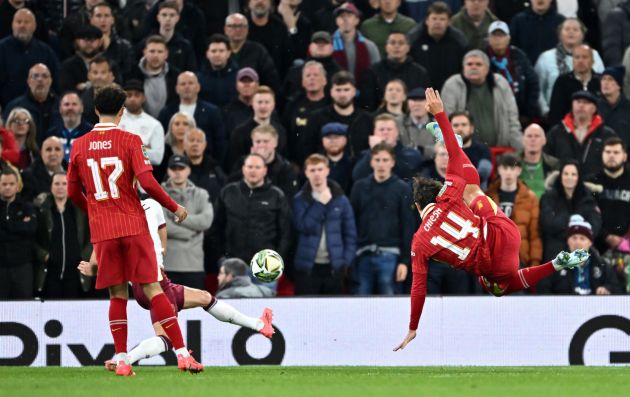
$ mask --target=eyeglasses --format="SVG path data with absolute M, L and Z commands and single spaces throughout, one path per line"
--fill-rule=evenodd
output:
M 30 76 L 31 79 L 36 80 L 40 78 L 42 79 L 46 79 L 51 78 L 51 75 L 48 73 L 31 73 Z
M 227 24 L 226 27 L 233 29 L 244 29 L 248 27 L 248 25 L 244 24 Z
M 12 120 L 8 123 L 14 123 L 20 125 L 26 125 L 30 123 L 30 120 L 28 119 L 17 119 L 17 118 Z

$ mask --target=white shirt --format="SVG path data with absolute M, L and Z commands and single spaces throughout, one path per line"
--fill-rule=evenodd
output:
M 165 227 L 166 223 L 161 205 L 153 199 L 149 198 L 141 201 L 142 206 L 145 211 L 145 215 L 147 220 L 150 233 L 153 242 L 157 260 L 159 266 L 163 268 L 163 248 L 159 236 L 158 231 L 160 227 Z
M 187 114 L 192 118 L 194 119 L 194 115 L 196 108 L 197 103 L 195 101 L 195 103 L 191 105 L 187 105 L 180 103 L 179 107 L 179 111 Z
M 159 121 L 144 111 L 138 115 L 132 114 L 125 109 L 123 116 L 119 124 L 119 128 L 140 136 L 143 143 L 146 147 L 151 164 L 155 166 L 161 164 L 164 154 L 164 129 Z

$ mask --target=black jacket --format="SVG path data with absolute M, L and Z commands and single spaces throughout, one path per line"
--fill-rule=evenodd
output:
M 586 180 L 596 185 L 601 186 L 601 191 L 593 192 L 601 211 L 602 223 L 602 229 L 596 241 L 598 247 L 603 253 L 608 247 L 604 239 L 610 234 L 625 236 L 630 230 L 630 169 L 626 166 L 622 175 L 616 178 L 611 178 L 602 170 L 594 175 L 586 176 Z
M 280 77 L 273 60 L 269 53 L 263 45 L 259 43 L 248 40 L 247 39 L 237 54 L 233 53 L 231 57 L 236 63 L 240 69 L 247 67 L 250 67 L 257 71 L 260 79 L 260 84 L 270 86 L 277 93 L 281 85 Z
M 250 189 L 244 181 L 229 183 L 221 191 L 215 215 L 218 230 L 222 231 L 218 239 L 218 244 L 224 256 L 241 258 L 248 263 L 257 251 L 267 248 L 275 250 L 286 260 L 291 243 L 291 219 L 289 203 L 282 190 L 266 182 L 262 187 Z
M 541 281 L 536 287 L 537 293 L 564 294 L 595 295 L 598 287 L 605 287 L 612 294 L 622 293 L 622 289 L 611 265 L 603 258 L 599 254 L 596 249 L 592 248 L 589 251 L 591 256 L 584 268 L 565 269 L 554 273 L 549 277 Z M 590 291 L 576 291 L 576 280 L 579 276 L 579 272 L 588 272 L 589 283 Z
M 365 246 L 374 244 L 380 247 L 394 247 L 400 250 L 399 262 L 409 265 L 411 261 L 410 252 L 411 240 L 416 227 L 412 205 L 412 194 L 410 186 L 395 175 L 393 175 L 387 180 L 378 184 L 372 174 L 370 176 L 355 182 L 351 195 L 351 201 L 355 216 L 358 235 L 357 244 L 358 249 Z
M 61 116 L 59 112 L 59 98 L 51 90 L 46 100 L 42 103 L 36 102 L 29 89 L 25 94 L 16 98 L 9 103 L 4 110 L 3 117 L 6 121 L 9 114 L 12 109 L 16 107 L 22 107 L 27 109 L 31 114 L 36 125 L 37 137 L 39 147 L 44 139 L 49 128 L 56 124 L 62 122 Z
M 598 112 L 604 121 L 604 124 L 612 129 L 623 139 L 627 146 L 630 146 L 630 100 L 627 99 L 622 90 L 618 102 L 611 106 L 605 98 L 601 98 L 598 102 Z
M 614 131 L 603 124 L 601 117 L 596 114 L 594 118 L 586 138 L 583 143 L 579 143 L 574 134 L 575 129 L 572 114 L 568 114 L 564 119 L 549 130 L 547 134 L 547 142 L 544 148 L 544 152 L 562 160 L 574 159 L 580 162 L 582 175 L 589 175 L 598 172 L 602 167 L 602 158 L 603 146 L 606 139 L 616 135 Z
M 535 64 L 538 58 L 541 53 L 556 46 L 558 40 L 557 27 L 566 18 L 557 12 L 556 8 L 552 6 L 545 15 L 539 15 L 533 12 L 531 8 L 523 11 L 515 15 L 510 24 L 510 32 L 512 44 L 523 50 L 527 55 L 531 63 Z
M 552 188 L 547 190 L 542 196 L 540 200 L 540 216 L 539 221 L 540 233 L 543 243 L 543 262 L 551 260 L 565 247 L 567 238 L 567 232 L 570 216 L 574 214 L 579 214 L 583 216 L 585 220 L 591 224 L 593 235 L 597 236 L 601 228 L 602 221 L 600 211 L 594 198 L 583 184 L 579 183 L 571 200 L 567 199 L 563 189 L 560 186 L 560 182 L 556 180 Z
M 23 171 L 22 176 L 24 186 L 21 192 L 21 196 L 28 201 L 32 201 L 35 197 L 44 192 L 49 192 L 52 180 L 52 177 L 42 161 L 41 157 L 38 157 L 28 168 Z
M 19 266 L 27 264 L 34 264 L 36 261 L 35 241 L 38 227 L 38 220 L 37 213 L 33 205 L 18 195 L 14 201 L 10 203 L 0 199 L 0 267 L 6 268 Z
M 300 95 L 304 92 L 302 85 L 302 73 L 304 64 L 300 64 L 292 67 L 288 70 L 287 75 L 283 83 L 282 89 L 279 96 L 287 101 Z M 327 85 L 326 92 L 328 93 L 332 83 L 331 84 L 332 77 L 335 73 L 341 70 L 341 68 L 334 60 L 331 56 L 323 58 L 307 58 L 304 63 L 311 61 L 316 61 L 322 64 L 326 72 Z
M 209 193 L 210 200 L 214 205 L 217 202 L 221 188 L 225 185 L 227 178 L 222 169 L 216 161 L 208 155 L 204 155 L 201 163 L 197 165 L 191 164 L 191 173 L 189 177 L 190 181 L 194 183 L 198 187 L 205 189 Z
M 201 129 L 205 134 L 207 143 L 206 152 L 209 153 L 220 162 L 224 159 L 225 153 L 227 146 L 223 122 L 222 115 L 218 107 L 208 102 L 198 99 L 194 114 L 194 118 L 197 128 Z M 173 102 L 162 109 L 158 118 L 165 131 L 167 131 L 169 122 L 172 116 L 179 111 L 180 102 Z
M 206 59 L 203 63 L 197 75 L 201 88 L 199 95 L 200 98 L 222 108 L 237 98 L 236 81 L 236 75 L 238 71 L 238 67 L 234 61 L 230 59 L 225 67 L 220 70 L 214 70 Z
M 389 59 L 385 59 L 373 65 L 365 71 L 359 83 L 359 101 L 366 110 L 374 111 L 382 101 L 387 83 L 391 80 L 396 79 L 402 80 L 405 84 L 408 90 L 420 87 L 431 87 L 431 80 L 429 74 L 426 69 L 409 56 L 405 61 L 401 63 L 393 61 Z
M 416 62 L 423 66 L 428 72 L 431 77 L 431 81 L 434 87 L 441 89 L 445 81 L 451 76 L 460 72 L 462 68 L 462 59 L 468 49 L 468 42 L 463 33 L 459 30 L 449 26 L 445 34 L 440 41 L 436 41 L 433 37 L 429 36 L 426 25 L 423 23 L 411 30 L 408 35 L 411 46 L 410 54 Z
M 248 120 L 246 120 L 240 124 L 232 131 L 230 135 L 225 165 L 225 170 L 231 171 L 234 166 L 238 161 L 240 157 L 249 153 L 252 145 L 251 136 L 251 131 L 259 125 L 252 117 Z M 277 151 L 283 154 L 286 150 L 287 144 L 287 135 L 286 131 L 280 122 L 278 122 L 272 115 L 271 126 L 275 128 L 279 136 Z
M 520 116 L 526 116 L 530 118 L 539 117 L 541 112 L 538 103 L 538 98 L 540 94 L 540 89 L 539 78 L 527 56 L 522 50 L 514 46 L 510 46 L 509 49 L 514 71 L 513 82 L 510 84 L 513 90 L 519 111 Z M 500 70 L 491 62 L 491 68 L 492 72 L 502 74 Z M 492 56 L 489 45 L 486 51 L 491 58 Z
M 572 94 L 578 91 L 584 90 L 583 84 L 577 80 L 573 71 L 560 75 L 556 80 L 553 87 L 549 105 L 549 112 L 548 119 L 550 125 L 554 125 L 560 122 L 572 109 Z M 592 77 L 587 84 L 586 90 L 598 96 L 600 92 L 600 75 L 593 72 Z
M 198 70 L 198 64 L 195 52 L 190 41 L 177 31 L 176 30 L 170 41 L 167 42 L 168 54 L 168 63 L 179 70 L 184 71 L 190 71 L 194 72 Z M 138 61 L 142 58 L 146 40 L 141 40 L 135 47 L 134 51 L 136 55 L 136 60 Z M 154 31 L 153 34 L 159 35 L 159 31 Z
M 344 124 L 348 126 L 348 144 L 351 154 L 358 155 L 362 151 L 369 148 L 368 139 L 373 130 L 373 126 L 372 117 L 365 111 L 358 108 L 355 102 L 355 108 L 353 113 L 349 116 L 343 116 L 338 114 L 335 110 L 333 105 L 318 109 L 309 114 L 307 124 L 307 128 L 305 128 L 300 144 L 302 151 L 298 156 L 300 165 L 309 154 L 319 152 L 322 146 L 321 139 L 321 128 L 326 124 L 332 122 L 336 122 Z

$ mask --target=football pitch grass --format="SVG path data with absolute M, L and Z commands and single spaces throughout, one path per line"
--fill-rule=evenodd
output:
M 297 367 L 208 367 L 199 375 L 178 372 L 174 367 L 136 367 L 136 377 L 120 378 L 99 367 L 59 368 L 0 367 L 0 397 L 10 396 L 83 397 L 101 396 L 114 397 L 202 396 L 283 397 L 332 397 L 377 396 L 381 397 L 430 396 L 442 397 L 483 396 L 532 396 L 536 397 L 557 396 L 577 397 L 586 396 L 625 396 L 630 392 L 630 367 Z

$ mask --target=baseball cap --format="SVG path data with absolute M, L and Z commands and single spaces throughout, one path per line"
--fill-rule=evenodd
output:
M 507 35 L 510 35 L 509 27 L 508 26 L 505 22 L 501 21 L 494 21 L 489 25 L 488 34 L 492 34 L 494 32 L 498 30 L 501 31 Z
M 336 135 L 341 135 L 346 136 L 347 134 L 348 126 L 345 124 L 340 123 L 336 122 L 332 122 L 325 124 L 321 129 L 321 136 Z
M 123 90 L 127 91 L 131 91 L 131 90 L 140 92 L 144 93 L 144 84 L 140 80 L 134 79 L 129 79 L 131 80 L 126 81 L 123 87 Z
M 588 91 L 584 90 L 581 90 L 574 93 L 573 94 L 571 98 L 573 100 L 579 99 L 583 99 L 592 102 L 593 104 L 597 105 L 598 100 L 596 96 L 592 93 Z
M 256 82 L 259 82 L 259 77 L 257 73 L 254 69 L 249 67 L 246 67 L 239 70 L 236 77 L 236 80 L 239 81 L 244 78 L 248 78 Z
M 418 87 L 413 89 L 407 94 L 407 99 L 411 99 L 422 100 L 426 99 L 425 88 L 421 87 Z
M 333 15 L 335 17 L 339 16 L 341 13 L 348 12 L 354 14 L 358 17 L 360 17 L 361 13 L 356 6 L 352 3 L 348 2 L 344 2 L 343 4 L 338 7 L 334 10 Z
M 316 31 L 311 37 L 311 42 L 323 41 L 327 43 L 331 43 L 332 42 L 332 38 L 329 32 L 323 31 Z
M 74 34 L 75 39 L 81 38 L 82 39 L 100 39 L 103 35 L 101 30 L 95 26 L 90 24 L 86 24 L 78 27 Z
M 171 156 L 168 161 L 168 168 L 189 167 L 190 167 L 190 161 L 188 157 L 184 155 L 180 155 L 174 154 L 176 155 Z

